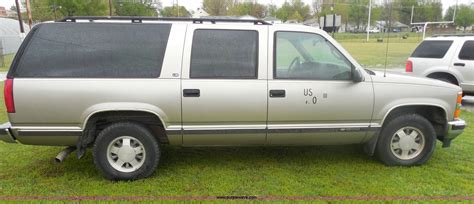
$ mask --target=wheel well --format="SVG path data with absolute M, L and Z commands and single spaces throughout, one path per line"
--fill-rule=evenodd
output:
M 459 83 L 457 79 L 454 75 L 448 73 L 440 72 L 435 72 L 437 73 L 432 73 L 427 76 L 429 78 L 437 79 L 441 78 L 445 78 L 448 79 L 454 83 L 454 84 L 459 85 Z
M 388 122 L 392 119 L 397 117 L 401 115 L 410 114 L 418 114 L 430 121 L 434 128 L 436 132 L 438 138 L 444 136 L 446 128 L 447 121 L 446 112 L 441 108 L 436 106 L 414 105 L 412 106 L 406 106 L 398 107 L 394 109 L 388 114 L 384 120 L 382 127 Z
M 104 128 L 113 123 L 121 121 L 130 121 L 140 123 L 144 125 L 149 128 L 152 133 L 158 140 L 162 144 L 167 144 L 169 143 L 164 126 L 162 122 L 158 116 L 152 113 L 141 111 L 107 111 L 105 112 L 99 112 L 92 115 L 87 121 L 84 131 L 87 139 L 86 144 L 90 145 L 94 142 L 96 137 Z

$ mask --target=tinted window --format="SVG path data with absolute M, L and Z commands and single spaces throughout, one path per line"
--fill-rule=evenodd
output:
M 257 78 L 258 52 L 258 33 L 255 31 L 229 30 L 195 30 L 194 35 L 192 49 L 190 75 L 191 78 L 224 78 L 247 79 Z
M 461 50 L 459 55 L 459 59 L 468 60 L 474 60 L 474 41 L 466 41 Z
M 350 80 L 352 77 L 352 64 L 346 59 L 342 53 L 323 37 L 319 35 L 309 33 L 293 32 L 276 32 L 275 69 L 275 78 L 280 79 L 299 79 L 322 80 Z
M 411 57 L 422 58 L 438 58 L 440 59 L 444 57 L 446 53 L 449 49 L 452 43 L 452 41 L 424 41 L 418 46 L 414 52 Z
M 95 78 L 121 78 L 125 77 L 136 78 L 144 78 L 159 77 L 171 26 L 167 24 L 138 24 L 74 23 L 55 23 L 53 24 L 44 24 L 35 32 L 20 61 L 16 70 L 16 76 L 21 77 L 64 77 Z

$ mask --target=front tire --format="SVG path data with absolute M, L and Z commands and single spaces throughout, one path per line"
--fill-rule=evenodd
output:
M 392 166 L 410 166 L 421 165 L 427 162 L 433 153 L 436 145 L 436 133 L 431 123 L 425 118 L 417 114 L 410 114 L 406 115 L 402 115 L 395 118 L 388 122 L 383 128 L 380 134 L 376 149 L 376 154 L 381 161 L 387 165 Z
M 160 150 L 158 142 L 148 128 L 138 123 L 128 122 L 120 122 L 110 125 L 100 132 L 94 144 L 93 150 L 94 162 L 98 170 L 109 180 L 135 180 L 145 178 L 151 175 L 156 170 L 160 156 Z

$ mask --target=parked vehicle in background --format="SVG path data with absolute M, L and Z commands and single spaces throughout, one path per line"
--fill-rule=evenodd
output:
M 380 29 L 376 27 L 372 29 L 369 29 L 369 33 L 380 33 Z
M 474 93 L 474 35 L 438 35 L 424 40 L 415 50 L 406 62 L 406 72 L 417 76 L 421 76 L 440 80 L 460 86 L 463 90 L 464 94 L 473 95 Z
M 162 145 L 199 146 L 287 146 L 364 144 L 369 155 L 375 154 L 386 165 L 408 166 L 421 165 L 428 161 L 435 148 L 437 139 L 442 141 L 444 147 L 448 147 L 453 139 L 462 133 L 466 125 L 460 116 L 461 89 L 457 86 L 434 80 L 366 71 L 338 43 L 322 30 L 302 25 L 278 24 L 273 25 L 260 20 L 155 18 L 149 17 L 69 17 L 60 22 L 38 24 L 28 35 L 16 56 L 5 83 L 5 101 L 10 122 L 1 126 L 0 139 L 7 142 L 35 145 L 70 146 L 57 156 L 61 160 L 76 147 L 80 158 L 87 148 L 92 148 L 95 164 L 106 178 L 114 180 L 130 180 L 144 178 L 151 175 L 157 167 Z

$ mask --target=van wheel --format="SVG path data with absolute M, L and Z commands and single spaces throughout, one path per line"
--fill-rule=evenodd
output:
M 94 162 L 98 170 L 109 180 L 133 180 L 145 178 L 151 175 L 157 167 L 160 156 L 160 150 L 158 142 L 150 131 L 144 126 L 140 124 L 131 122 L 119 122 L 109 126 L 100 132 L 94 144 L 93 149 Z
M 416 114 L 411 114 L 407 115 L 401 115 L 388 122 L 383 128 L 376 147 L 376 154 L 381 161 L 387 165 L 392 166 L 408 166 L 421 165 L 427 162 L 433 153 L 436 145 L 436 133 L 431 123 L 425 118 Z

